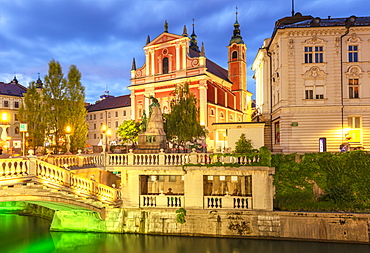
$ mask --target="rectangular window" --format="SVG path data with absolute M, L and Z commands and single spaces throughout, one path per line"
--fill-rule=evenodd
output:
M 115 112 L 115 117 L 118 117 L 118 111 Z
M 361 141 L 362 129 L 361 120 L 361 116 L 349 116 L 348 119 L 348 130 L 345 134 L 346 139 L 351 143 L 360 143 Z
M 90 120 L 92 120 L 92 115 L 90 113 Z
M 9 101 L 4 101 L 4 107 L 9 107 Z
M 305 90 L 305 99 L 313 99 L 313 90 Z
M 316 46 L 315 49 L 315 62 L 318 63 L 323 63 L 323 47 L 321 46 Z
M 96 139 L 96 134 L 94 134 L 94 139 Z
M 123 111 L 123 116 L 126 116 L 126 110 Z
M 100 114 L 100 119 L 103 119 L 103 113 Z
M 96 114 L 94 114 L 94 120 L 96 120 Z
M 115 124 L 115 128 L 118 128 L 118 121 L 116 121 Z
M 359 84 L 358 79 L 349 79 L 349 98 L 353 99 L 354 98 L 359 98 Z
M 176 182 L 176 176 L 174 175 L 170 175 L 169 178 L 169 182 Z
M 323 63 L 323 46 L 316 46 L 314 47 L 310 46 L 306 46 L 305 48 L 304 46 L 305 62 L 306 63 Z M 313 54 L 314 56 L 316 58 L 313 58 Z
M 316 86 L 315 92 L 317 93 L 315 95 L 316 99 L 324 99 L 324 87 L 322 86 Z
M 18 121 L 18 115 L 16 114 L 14 114 L 14 117 L 15 121 Z
M 275 137 L 275 144 L 280 144 L 280 122 L 276 122 L 274 123 Z
M 312 51 L 312 47 L 306 47 L 304 48 L 305 54 L 305 63 L 312 63 L 313 61 Z
M 111 128 L 111 122 L 108 122 L 108 128 Z
M 348 46 L 348 61 L 351 62 L 358 62 L 358 47 L 356 44 L 355 46 L 351 45 L 352 46 Z
M 14 108 L 19 108 L 19 103 L 20 102 L 16 101 L 14 103 Z
M 111 113 L 109 111 L 108 113 L 108 118 L 110 118 L 111 117 Z

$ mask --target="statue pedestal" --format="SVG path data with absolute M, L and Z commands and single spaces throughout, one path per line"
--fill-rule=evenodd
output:
M 162 115 L 159 108 L 153 105 L 152 109 L 152 113 L 149 120 L 146 131 L 138 136 L 138 141 L 137 152 L 146 153 L 159 153 L 160 149 L 166 149 L 166 135 L 164 131 Z

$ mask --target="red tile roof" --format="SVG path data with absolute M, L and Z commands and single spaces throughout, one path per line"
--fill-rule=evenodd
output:
M 117 97 L 111 96 L 109 96 L 104 99 L 100 101 L 98 101 L 94 104 L 88 106 L 85 108 L 89 111 L 88 112 L 104 110 L 112 109 L 116 108 L 127 107 L 131 106 L 131 100 L 130 95 L 124 95 L 122 96 Z

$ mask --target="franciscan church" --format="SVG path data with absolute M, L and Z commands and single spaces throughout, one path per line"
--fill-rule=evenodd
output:
M 246 78 L 246 46 L 242 38 L 237 14 L 230 42 L 227 46 L 228 58 L 228 69 L 225 69 L 206 57 L 205 47 L 203 43 L 199 48 L 193 22 L 192 33 L 189 38 L 185 25 L 181 35 L 170 33 L 166 21 L 164 25 L 164 31 L 151 41 L 149 36 L 144 47 L 145 61 L 141 67 L 136 67 L 135 57 L 133 60 L 131 74 L 131 85 L 127 88 L 131 89 L 131 114 L 133 120 L 141 120 L 143 113 L 149 111 L 150 96 L 154 96 L 159 102 L 162 113 L 169 113 L 170 107 L 170 102 L 173 98 L 173 92 L 176 85 L 188 83 L 191 91 L 197 99 L 200 112 L 200 122 L 208 131 L 206 142 L 209 150 L 219 150 L 226 147 L 227 125 L 251 121 L 251 93 L 247 91 Z

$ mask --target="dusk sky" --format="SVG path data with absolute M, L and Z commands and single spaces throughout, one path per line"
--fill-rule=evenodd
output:
M 16 76 L 20 84 L 27 87 L 30 82 L 37 79 L 39 72 L 42 80 L 47 73 L 50 60 L 54 59 L 62 64 L 64 75 L 68 75 L 69 65 L 76 65 L 82 74 L 82 82 L 86 89 L 86 102 L 95 102 L 107 89 L 112 96 L 129 95 L 130 73 L 133 57 L 135 58 L 137 67 L 142 67 L 145 58 L 143 49 L 148 35 L 153 39 L 162 33 L 164 21 L 168 21 L 170 33 L 182 35 L 183 25 L 187 26 L 189 37 L 192 31 L 192 19 L 195 19 L 195 30 L 199 47 L 204 41 L 206 57 L 221 66 L 227 68 L 227 47 L 231 37 L 235 20 L 235 7 L 238 7 L 241 34 L 248 48 L 247 53 L 248 90 L 254 93 L 255 89 L 251 65 L 259 47 L 261 47 L 264 39 L 270 37 L 276 20 L 292 14 L 292 0 L 122 0 L 0 0 L 0 82 L 9 82 Z M 369 0 L 295 0 L 295 11 L 307 15 L 324 18 L 330 17 L 370 16 Z

